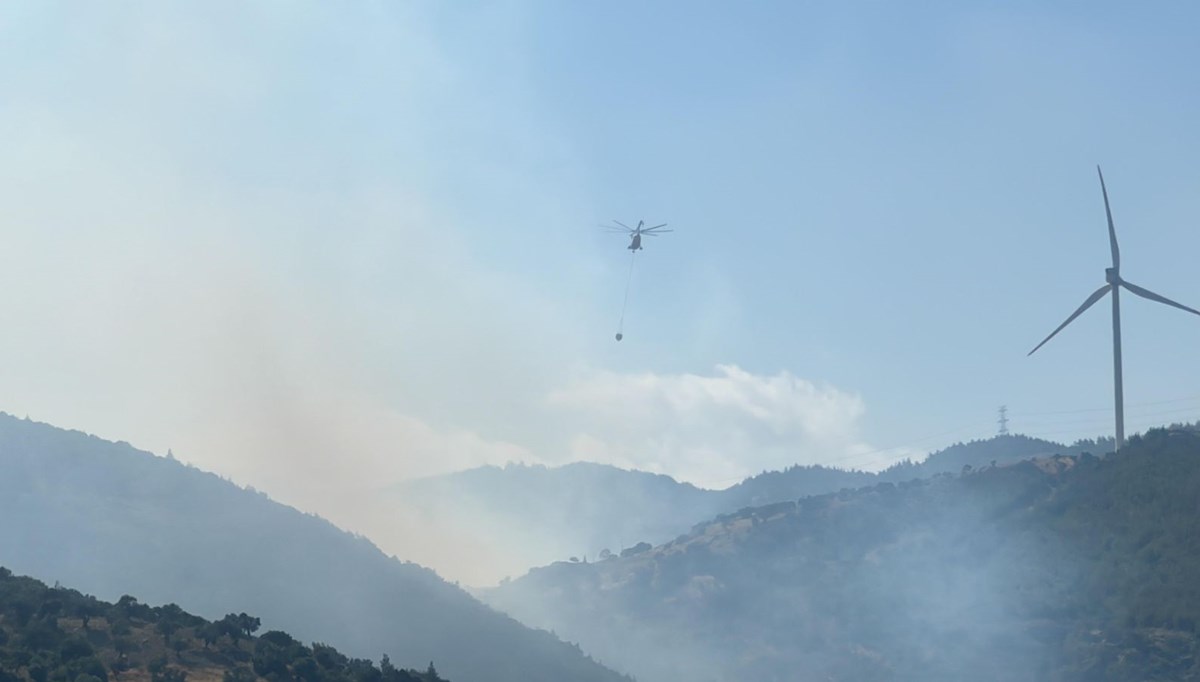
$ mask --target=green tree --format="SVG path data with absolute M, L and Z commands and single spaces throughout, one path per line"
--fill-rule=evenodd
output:
M 102 612 L 97 602 L 87 596 L 73 601 L 70 608 L 70 613 L 81 620 L 82 626 L 85 630 L 89 629 L 90 620 L 94 617 L 102 614 Z
M 18 597 L 14 599 L 10 608 L 15 624 L 18 628 L 24 628 L 30 621 L 37 610 L 33 601 Z
M 380 664 L 380 672 L 385 682 L 393 682 L 398 676 L 398 671 L 393 664 L 392 664 L 388 655 L 384 654 L 381 659 Z
M 293 658 L 291 665 L 292 676 L 303 682 L 316 682 L 322 679 L 320 668 L 313 657 L 306 653 L 297 658 Z
M 354 682 L 381 682 L 382 676 L 379 670 L 368 660 L 355 658 L 350 660 L 346 667 L 346 672 Z
M 38 616 L 45 619 L 56 618 L 62 614 L 63 610 L 63 603 L 60 598 L 52 597 L 43 597 L 39 610 Z
M 158 633 L 162 635 L 164 644 L 165 645 L 169 644 L 169 639 L 179 628 L 178 623 L 168 618 L 162 618 L 155 623 L 155 628 Z
M 189 648 L 190 642 L 188 638 L 181 636 L 171 640 L 170 646 L 175 653 L 177 662 L 181 662 L 182 653 Z
M 107 682 L 108 678 L 108 669 L 100 659 L 95 656 L 89 656 L 77 659 L 65 666 L 65 679 L 74 679 L 81 675 L 85 674 L 97 678 L 103 682 Z
M 59 648 L 59 654 L 60 658 L 63 662 L 67 662 L 93 655 L 94 650 L 90 643 L 78 636 L 72 636 L 64 640 Z
M 265 678 L 273 675 L 288 676 L 288 665 L 292 658 L 288 643 L 271 635 L 286 635 L 273 631 L 264 634 L 255 644 L 252 661 L 254 672 Z
M 243 612 L 237 615 L 237 625 L 248 639 L 259 629 L 261 622 L 259 618 L 250 616 Z
M 313 643 L 312 648 L 314 657 L 323 670 L 341 670 L 348 664 L 348 658 L 329 645 L 321 643 Z
M 114 606 L 114 610 L 127 619 L 131 619 L 139 604 L 136 598 L 130 595 L 122 595 Z
M 35 651 L 49 651 L 57 649 L 60 641 L 64 638 L 64 634 L 55 621 L 38 619 L 29 622 L 21 632 L 22 644 L 25 648 Z
M 235 647 L 244 636 L 243 632 L 238 619 L 238 614 L 228 614 L 215 624 L 221 633 L 227 635 L 231 640 Z
M 218 641 L 222 633 L 222 630 L 218 623 L 207 623 L 200 627 L 197 634 L 204 644 L 205 650 Z
M 27 666 L 27 671 L 33 682 L 47 682 L 49 677 L 50 669 L 44 662 L 36 661 Z

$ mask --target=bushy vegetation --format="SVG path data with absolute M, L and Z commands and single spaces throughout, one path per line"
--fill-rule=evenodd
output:
M 555 564 L 499 588 L 491 597 L 504 609 L 580 642 L 608 662 L 648 680 L 691 679 L 826 680 L 1062 680 L 1200 680 L 1200 436 L 1187 429 L 1154 431 L 1133 439 L 1119 455 L 1059 455 L 874 486 L 746 509 L 719 517 L 672 542 L 645 552 L 589 564 Z
M 184 682 L 189 676 L 233 682 L 252 682 L 260 678 L 273 682 L 443 682 L 431 663 L 426 672 L 397 669 L 385 655 L 377 667 L 369 660 L 350 658 L 319 642 L 307 647 L 284 632 L 272 631 L 255 637 L 261 621 L 242 612 L 211 622 L 187 613 L 174 604 L 152 608 L 127 595 L 114 604 L 106 603 L 74 590 L 48 586 L 32 578 L 15 576 L 7 569 L 0 566 L 0 682 L 107 682 L 126 678 L 162 682 Z

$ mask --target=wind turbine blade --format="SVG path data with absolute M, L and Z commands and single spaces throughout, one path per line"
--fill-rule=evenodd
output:
M 1112 285 L 1106 284 L 1094 293 L 1069 317 L 1047 337 L 1032 350 L 1027 355 L 1031 355 L 1039 349 L 1058 333 L 1086 310 L 1098 301 L 1111 290 Z
M 1183 305 L 1126 281 L 1122 280 L 1120 284 L 1133 293 L 1141 297 L 1177 308 L 1200 316 L 1200 311 Z
M 1102 188 L 1109 232 L 1111 250 L 1114 270 L 1119 272 L 1120 262 L 1120 255 L 1115 230 L 1114 222 L 1112 216 L 1108 197 L 1101 169 L 1098 164 L 1097 169 Z

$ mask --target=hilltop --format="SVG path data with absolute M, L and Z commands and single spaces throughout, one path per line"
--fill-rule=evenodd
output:
M 1060 455 L 869 487 L 749 508 L 702 523 L 676 540 L 600 562 L 552 564 L 489 592 L 487 599 L 514 615 L 577 640 L 610 663 L 647 681 L 752 679 L 766 681 L 805 678 L 836 680 L 1200 680 L 1200 582 L 1200 513 L 1200 437 L 1190 432 L 1161 430 L 1133 439 L 1118 456 Z

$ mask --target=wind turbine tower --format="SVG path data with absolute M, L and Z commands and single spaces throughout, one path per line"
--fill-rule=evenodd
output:
M 1123 387 L 1122 378 L 1122 362 L 1120 324 L 1119 292 L 1122 287 L 1140 297 L 1174 307 L 1200 316 L 1200 311 L 1183 305 L 1124 280 L 1120 275 L 1120 256 L 1115 229 L 1104 179 L 1099 166 L 1097 166 L 1106 211 L 1112 259 L 1112 267 L 1106 269 L 1106 284 L 1095 292 L 1057 328 L 1027 355 L 1032 355 L 1058 333 L 1086 310 L 1107 294 L 1112 293 L 1112 306 L 1114 375 L 1115 442 L 1116 450 L 1120 450 L 1124 444 Z

